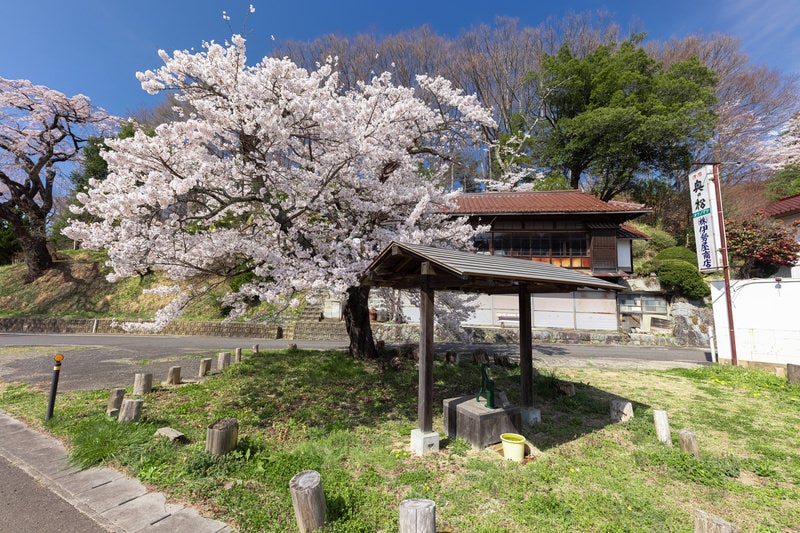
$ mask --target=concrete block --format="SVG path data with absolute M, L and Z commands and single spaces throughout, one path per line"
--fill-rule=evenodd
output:
M 438 432 L 433 431 L 429 432 L 424 432 L 418 429 L 414 429 L 411 433 L 411 449 L 418 455 L 423 455 L 426 453 L 439 451 L 439 444 L 440 440 Z
M 510 407 L 491 409 L 487 408 L 483 403 L 476 401 L 473 395 L 444 400 L 444 427 L 450 437 L 459 437 L 464 438 L 472 444 L 473 449 L 482 449 L 501 440 L 499 436 L 503 433 L 520 433 L 522 426 L 521 411 L 520 407 Z

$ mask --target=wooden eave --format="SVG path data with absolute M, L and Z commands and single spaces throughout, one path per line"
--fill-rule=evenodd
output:
M 480 255 L 468 252 L 393 242 L 378 256 L 362 275 L 361 284 L 365 286 L 401 289 L 415 289 L 420 287 L 424 269 L 429 287 L 434 290 L 489 294 L 517 294 L 522 286 L 532 293 L 570 292 L 579 288 L 589 288 L 611 290 L 624 290 L 619 285 L 571 270 L 544 263 L 500 256 Z

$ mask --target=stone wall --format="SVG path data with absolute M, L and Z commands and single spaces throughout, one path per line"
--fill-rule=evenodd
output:
M 0 332 L 49 333 L 80 334 L 127 334 L 122 328 L 112 326 L 113 321 L 109 319 L 67 319 L 45 318 L 0 318 Z M 248 337 L 274 339 L 281 339 L 283 332 L 281 326 L 251 323 L 229 322 L 174 321 L 158 334 L 167 335 L 185 335 L 235 337 Z

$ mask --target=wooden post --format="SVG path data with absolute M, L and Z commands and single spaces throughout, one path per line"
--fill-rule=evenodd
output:
M 734 525 L 704 511 L 697 509 L 694 512 L 694 533 L 740 533 L 740 529 Z
M 200 362 L 199 373 L 199 377 L 204 377 L 210 372 L 212 359 L 210 358 L 203 358 Z
M 695 457 L 699 457 L 699 445 L 696 437 L 694 433 L 685 429 L 683 429 L 678 432 L 680 448 L 682 452 L 694 455 Z
M 116 388 L 111 390 L 110 396 L 108 402 L 106 412 L 107 416 L 113 417 L 117 417 L 119 414 L 121 406 L 125 393 L 125 388 Z
M 169 385 L 179 385 L 181 381 L 181 366 L 174 366 L 169 369 L 167 378 L 166 383 Z
M 152 373 L 136 373 L 134 382 L 133 393 L 135 395 L 142 395 L 149 394 L 152 389 Z
M 217 362 L 217 371 L 221 371 L 230 365 L 231 356 L 231 352 L 219 352 Z
M 235 418 L 224 418 L 218 420 L 208 427 L 207 432 L 206 444 L 205 448 L 207 453 L 219 455 L 223 455 L 235 449 L 236 449 L 238 438 L 238 420 Z
M 234 362 L 236 363 L 240 363 L 242 359 L 242 350 L 241 348 L 237 348 L 235 349 Z
M 800 365 L 792 364 L 786 364 L 786 373 L 787 379 L 790 384 L 796 385 L 800 385 Z
M 118 422 L 121 423 L 134 422 L 139 420 L 141 416 L 143 401 L 142 399 L 123 399 L 119 413 Z
M 435 516 L 435 502 L 427 499 L 408 499 L 402 501 L 400 505 L 399 529 L 400 533 L 436 533 Z
M 653 410 L 654 421 L 657 437 L 660 441 L 670 446 L 672 446 L 669 423 L 668 419 L 667 412 L 663 410 Z
M 527 286 L 520 285 L 519 292 L 519 320 L 520 342 L 520 356 L 521 402 L 523 407 L 533 407 L 533 381 L 532 358 L 532 336 L 531 303 L 530 293 Z
M 433 398 L 433 330 L 434 292 L 430 287 L 429 279 L 430 265 L 426 261 L 422 266 L 422 280 L 420 290 L 420 331 L 418 383 L 418 429 L 423 432 L 432 432 L 433 412 L 432 408 Z
M 326 503 L 319 472 L 307 470 L 297 474 L 290 480 L 289 485 L 293 506 L 298 528 L 301 533 L 321 529 L 325 526 Z

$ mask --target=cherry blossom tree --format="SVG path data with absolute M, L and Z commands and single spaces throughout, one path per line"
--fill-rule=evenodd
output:
M 0 219 L 7 222 L 24 255 L 27 268 L 26 281 L 31 282 L 45 272 L 52 265 L 52 258 L 47 248 L 47 221 L 53 207 L 55 186 L 63 165 L 77 158 L 81 144 L 95 128 L 110 125 L 109 118 L 103 110 L 93 107 L 85 95 L 77 95 L 70 98 L 57 91 L 22 80 L 0 79 Z
M 376 355 L 368 315 L 368 289 L 359 286 L 358 276 L 391 240 L 465 248 L 474 230 L 463 220 L 449 220 L 443 211 L 449 199 L 435 184 L 446 170 L 447 156 L 465 148 L 473 149 L 482 127 L 494 126 L 490 112 L 442 78 L 418 76 L 414 88 L 395 85 L 387 72 L 343 90 L 333 60 L 306 71 L 288 59 L 265 58 L 253 67 L 246 64 L 245 39 L 235 35 L 229 44 L 205 43 L 203 52 L 160 52 L 164 67 L 138 74 L 144 89 L 152 93 L 171 91 L 193 111 L 182 120 L 159 125 L 152 137 L 138 131 L 132 138 L 108 140 L 109 176 L 79 197 L 80 209 L 96 217 L 96 222 L 75 222 L 64 232 L 91 248 L 107 248 L 114 279 L 153 269 L 161 270 L 178 283 L 204 272 L 230 278 L 248 273 L 251 279 L 223 302 L 234 309 L 232 316 L 242 315 L 247 299 L 292 303 L 297 296 L 328 291 L 345 296 L 344 314 L 354 358 Z M 157 328 L 178 314 L 189 295 L 183 290 L 147 327 Z

